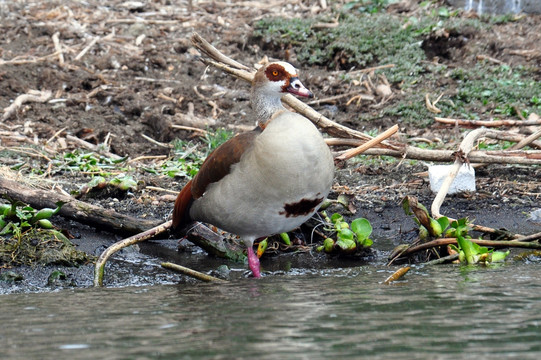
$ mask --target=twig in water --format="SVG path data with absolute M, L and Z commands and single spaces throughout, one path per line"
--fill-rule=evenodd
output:
M 180 265 L 169 262 L 161 263 L 161 266 L 168 269 L 179 272 L 185 275 L 207 282 L 220 282 L 224 283 L 228 281 L 208 275 L 194 270 Z

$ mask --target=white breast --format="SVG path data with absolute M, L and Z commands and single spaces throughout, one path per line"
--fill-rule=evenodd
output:
M 195 202 L 190 212 L 192 218 L 213 224 L 229 232 L 242 236 L 261 237 L 292 230 L 310 218 L 319 206 L 319 201 L 314 209 L 304 214 L 292 214 L 290 209 L 297 204 L 326 198 L 330 190 L 334 173 L 334 164 L 331 152 L 316 127 L 307 119 L 300 115 L 289 112 L 285 112 L 271 121 L 257 138 L 253 148 L 244 154 L 240 162 L 234 165 L 231 172 L 219 182 L 209 185 L 204 196 Z M 202 211 L 209 208 L 216 210 L 211 212 Z

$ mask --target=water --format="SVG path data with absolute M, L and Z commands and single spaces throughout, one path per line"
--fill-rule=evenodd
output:
M 541 350 L 541 263 L 512 262 L 506 265 L 492 268 L 467 268 L 451 265 L 417 268 L 410 271 L 403 280 L 386 286 L 381 282 L 392 272 L 388 268 L 371 266 L 358 268 L 318 270 L 306 275 L 291 269 L 286 275 L 266 277 L 262 279 L 239 279 L 227 284 L 191 284 L 109 289 L 82 289 L 33 294 L 14 294 L 0 296 L 0 346 L 2 359 L 232 359 L 351 359 L 356 358 L 383 359 L 540 359 Z
M 463 3 L 463 8 L 467 11 L 473 10 L 479 14 L 492 14 L 503 13 L 501 14 L 510 13 L 517 14 L 523 11 L 529 11 L 533 13 L 538 12 L 540 7 L 533 2 L 526 2 L 523 4 L 522 0 L 453 0 L 449 2 L 456 6 L 461 6 L 458 4 Z

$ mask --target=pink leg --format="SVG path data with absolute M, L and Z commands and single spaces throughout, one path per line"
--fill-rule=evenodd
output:
M 248 246 L 247 249 L 248 260 L 249 266 L 252 271 L 253 275 L 256 279 L 261 277 L 260 272 L 260 265 L 259 260 L 253 249 L 253 246 Z

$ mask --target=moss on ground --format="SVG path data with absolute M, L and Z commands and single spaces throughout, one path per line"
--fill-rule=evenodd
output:
M 70 240 L 56 230 L 50 230 L 32 228 L 20 234 L 11 236 L 0 236 L 0 266 L 5 267 L 24 265 L 54 265 L 77 266 L 88 262 L 93 261 L 93 257 L 82 251 L 77 250 Z
M 442 110 L 441 116 L 472 119 L 492 117 L 503 117 L 516 115 L 519 110 L 524 117 L 541 110 L 541 82 L 536 81 L 535 68 L 513 67 L 474 60 L 474 54 L 462 55 L 461 61 L 452 61 L 450 65 L 432 63 L 431 41 L 438 47 L 438 40 L 442 39 L 443 55 L 450 57 L 464 46 L 479 29 L 487 30 L 503 21 L 513 21 L 513 18 L 482 17 L 477 19 L 460 17 L 444 8 L 427 9 L 414 17 L 399 16 L 379 11 L 374 13 L 366 10 L 369 1 L 356 1 L 357 8 L 335 9 L 335 16 L 339 19 L 338 26 L 329 28 L 316 26 L 317 23 L 330 22 L 331 18 L 319 17 L 304 19 L 267 18 L 255 23 L 254 38 L 262 44 L 265 49 L 278 51 L 292 47 L 301 63 L 335 69 L 349 70 L 394 63 L 394 68 L 381 70 L 393 85 L 405 92 L 378 113 L 360 113 L 358 120 L 369 121 L 384 117 L 393 117 L 404 124 L 423 127 L 432 124 L 434 115 L 426 109 L 424 97 L 428 92 L 433 100 L 443 92 L 444 96 L 437 106 Z

